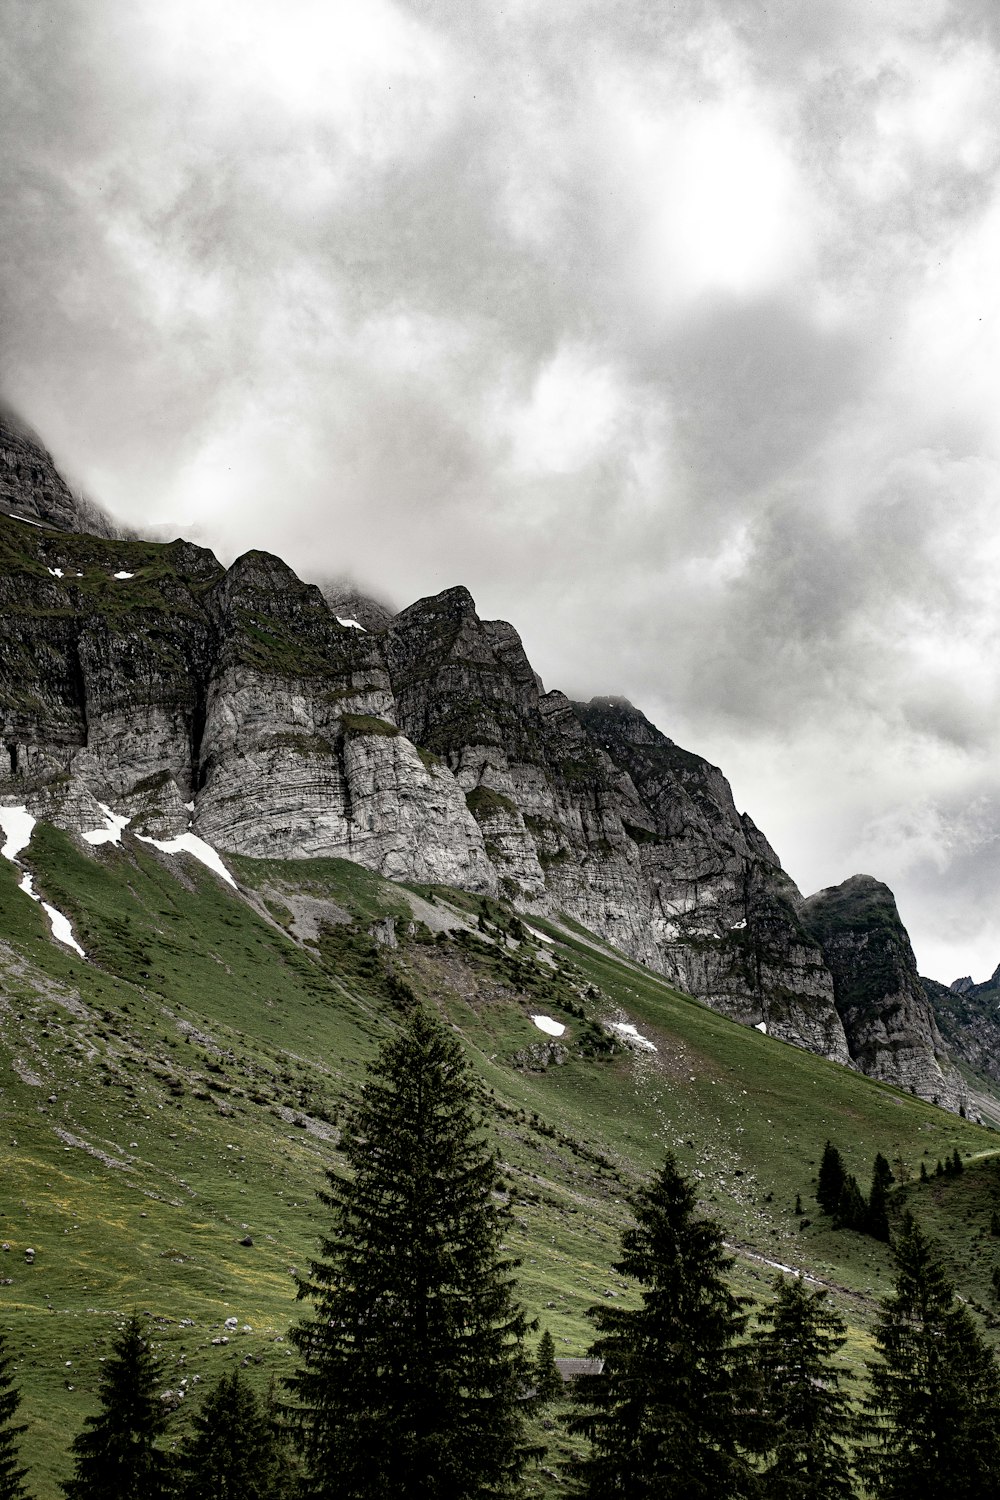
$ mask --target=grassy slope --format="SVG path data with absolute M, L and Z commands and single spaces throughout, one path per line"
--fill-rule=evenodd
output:
M 338 1115 L 397 1015 L 401 983 L 438 1006 L 460 1030 L 487 1089 L 513 1213 L 510 1245 L 522 1258 L 522 1295 L 566 1353 L 582 1353 L 590 1336 L 584 1309 L 603 1295 L 632 1296 L 611 1271 L 629 1190 L 669 1146 L 702 1181 L 703 1198 L 741 1252 L 735 1274 L 743 1289 L 765 1296 L 771 1260 L 802 1267 L 832 1286 L 852 1326 L 849 1360 L 864 1356 L 873 1304 L 888 1282 L 886 1249 L 815 1219 L 803 1230 L 793 1208 L 797 1191 L 807 1214 L 823 1140 L 832 1136 L 863 1181 L 878 1148 L 913 1174 L 958 1147 L 972 1162 L 963 1177 L 908 1189 L 911 1207 L 943 1238 L 964 1294 L 985 1306 L 1000 1244 L 989 1237 L 989 1216 L 1000 1195 L 993 1134 L 718 1016 L 571 929 L 538 922 L 557 942 L 500 946 L 509 912 L 489 904 L 486 933 L 435 939 L 422 923 L 407 937 L 407 893 L 348 863 L 231 860 L 254 907 L 189 859 L 165 857 L 134 841 L 92 850 L 40 824 L 24 857 L 43 896 L 70 915 L 90 962 L 51 942 L 43 912 L 17 891 L 15 868 L 0 860 L 0 1137 L 7 1147 L 1 1188 L 0 1323 L 17 1355 L 31 1429 L 25 1450 L 42 1500 L 66 1471 L 65 1441 L 93 1407 L 97 1368 L 116 1312 L 135 1308 L 153 1315 L 170 1385 L 210 1378 L 237 1359 L 262 1379 L 291 1363 L 284 1332 L 297 1315 L 293 1269 L 307 1265 L 323 1222 L 314 1194 L 334 1150 Z M 567 1024 L 568 1059 L 534 1072 L 512 1061 L 545 1039 L 529 1018 L 540 1011 Z M 594 1023 L 609 1016 L 634 1022 L 659 1050 L 578 1056 L 603 1035 Z M 330 920 L 304 943 L 289 936 L 291 909 L 303 891 Z M 443 914 L 480 911 L 480 902 L 454 892 L 423 892 Z M 370 941 L 369 923 L 393 914 L 402 945 L 388 950 Z M 228 1336 L 222 1324 L 231 1315 L 253 1331 Z

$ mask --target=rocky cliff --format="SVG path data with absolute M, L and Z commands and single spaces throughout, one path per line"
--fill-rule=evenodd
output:
M 935 1022 L 933 1011 L 917 970 L 913 952 L 889 888 L 868 875 L 856 875 L 839 886 L 825 889 L 802 904 L 802 921 L 821 946 L 823 957 L 833 977 L 835 1002 L 845 1028 L 853 1061 L 867 1074 L 910 1089 L 917 1094 L 957 1111 L 965 1097 L 962 1082 L 947 1058 L 945 1045 Z
M 30 523 L 68 531 L 88 530 L 103 535 L 115 534 L 116 528 L 97 506 L 70 491 L 47 451 L 30 430 L 7 408 L 0 404 L 0 512 L 26 520 Z
M 525 911 L 566 912 L 719 1010 L 811 1050 L 954 1104 L 934 1056 L 941 1041 L 926 1010 L 897 1025 L 904 980 L 886 985 L 868 1006 L 856 1004 L 844 954 L 782 869 L 766 838 L 736 807 L 720 770 L 673 743 L 628 702 L 606 697 L 582 705 L 542 688 L 511 625 L 479 618 L 467 589 L 453 588 L 390 617 L 386 611 L 342 616 L 274 556 L 250 552 L 225 571 L 210 553 L 189 544 L 108 539 L 3 519 L 0 523 L 0 799 L 26 802 L 34 813 L 78 832 L 101 825 L 105 806 L 133 819 L 134 830 L 164 836 L 190 828 L 222 849 L 258 856 L 346 856 L 391 877 L 504 893 Z M 854 957 L 861 970 L 882 951 L 860 942 Z
M 1000 966 L 986 982 L 976 983 L 968 976 L 955 980 L 949 987 L 925 978 L 921 982 L 932 1008 L 939 1031 L 950 1054 L 975 1071 L 1000 1083 Z

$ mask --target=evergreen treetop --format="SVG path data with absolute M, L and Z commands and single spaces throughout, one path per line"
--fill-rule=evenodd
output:
M 627 1500 L 676 1494 L 691 1500 L 725 1500 L 752 1492 L 752 1475 L 738 1448 L 748 1431 L 750 1373 L 745 1351 L 735 1345 L 746 1324 L 745 1301 L 731 1293 L 724 1276 L 733 1261 L 724 1251 L 720 1227 L 713 1221 L 697 1216 L 694 1190 L 669 1153 L 659 1174 L 634 1199 L 635 1222 L 622 1236 L 622 1253 L 614 1269 L 640 1284 L 641 1305 L 635 1310 L 599 1304 L 588 1312 L 598 1331 L 589 1356 L 603 1362 L 601 1372 L 582 1376 L 576 1383 L 577 1408 L 570 1427 L 590 1440 L 590 1452 L 577 1469 L 578 1493 L 596 1500 L 614 1496 Z
M 191 1429 L 182 1447 L 179 1462 L 181 1477 L 180 1493 L 184 1500 L 278 1500 L 289 1491 L 289 1466 L 277 1427 L 274 1411 L 266 1408 L 238 1369 L 233 1369 L 207 1393 L 192 1420 Z
M 533 1382 L 538 1403 L 545 1404 L 562 1397 L 564 1388 L 562 1377 L 555 1361 L 555 1342 L 550 1331 L 547 1327 L 543 1332 L 539 1341 L 533 1374 Z
M 847 1174 L 839 1151 L 828 1139 L 825 1145 L 818 1176 L 816 1196 L 817 1202 L 822 1211 L 831 1216 L 837 1213 Z
M 28 1470 L 20 1465 L 18 1459 L 19 1438 L 26 1430 L 26 1424 L 14 1422 L 22 1399 L 14 1381 L 12 1367 L 13 1362 L 7 1351 L 5 1341 L 0 1334 L 0 1500 L 28 1500 L 28 1491 L 23 1482 Z
M 156 1444 L 167 1424 L 167 1415 L 157 1393 L 159 1367 L 137 1314 L 133 1313 L 112 1341 L 110 1357 L 105 1362 L 99 1385 L 100 1412 L 85 1418 L 84 1429 L 69 1446 L 76 1463 L 73 1477 L 62 1486 L 69 1500 L 165 1500 L 170 1491 L 170 1460 Z
M 954 1500 L 994 1500 L 1000 1486 L 1000 1376 L 994 1359 L 966 1308 L 955 1303 L 954 1291 L 928 1239 L 921 1232 L 910 1214 L 906 1214 L 893 1247 L 897 1264 L 895 1290 L 885 1299 L 875 1330 L 876 1359 L 869 1366 L 871 1393 L 865 1406 L 874 1427 L 874 1443 L 862 1456 L 860 1466 L 873 1493 L 883 1500 L 914 1500 L 945 1493 Z
M 761 1500 L 853 1500 L 854 1492 L 848 1443 L 855 1430 L 848 1396 L 842 1391 L 835 1356 L 846 1340 L 844 1321 L 827 1306 L 825 1289 L 810 1293 L 801 1278 L 779 1278 L 775 1284 L 776 1300 L 758 1315 L 760 1325 L 753 1336 L 753 1355 L 760 1386 L 761 1431 L 756 1445 L 765 1462 L 759 1482 Z
M 465 1500 L 509 1493 L 524 1463 L 522 1403 L 532 1374 L 523 1346 L 527 1326 L 511 1277 L 517 1263 L 504 1257 L 500 1242 L 508 1215 L 494 1198 L 500 1182 L 496 1161 L 484 1138 L 476 1091 L 455 1036 L 420 1008 L 372 1066 L 361 1101 L 347 1120 L 340 1148 L 351 1175 L 331 1170 L 322 1198 L 333 1224 L 300 1294 L 313 1300 L 316 1314 L 292 1332 L 303 1363 L 291 1380 L 308 1472 L 308 1493 L 346 1500 L 392 1495 L 395 1500 Z

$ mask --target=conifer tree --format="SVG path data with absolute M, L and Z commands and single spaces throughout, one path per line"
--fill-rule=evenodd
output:
M 291 1333 L 304 1362 L 290 1381 L 308 1474 L 307 1493 L 347 1500 L 392 1495 L 394 1500 L 462 1500 L 510 1493 L 523 1466 L 522 1408 L 531 1373 L 523 1343 L 527 1322 L 516 1300 L 512 1274 L 517 1262 L 503 1257 L 500 1241 L 508 1217 L 493 1197 L 500 1183 L 496 1160 L 485 1142 L 475 1089 L 456 1038 L 426 1011 L 417 1009 L 372 1066 L 361 1102 L 348 1118 L 340 1146 L 352 1176 L 331 1169 L 321 1200 L 331 1212 L 332 1228 L 299 1295 L 313 1299 L 316 1314 Z
M 551 1332 L 546 1328 L 540 1337 L 533 1373 L 533 1381 L 537 1402 L 544 1405 L 563 1396 L 563 1380 L 555 1361 L 555 1344 Z
M 852 1174 L 845 1177 L 834 1215 L 837 1227 L 847 1228 L 861 1232 L 865 1231 L 868 1219 L 868 1207 L 855 1176 Z
M 179 1459 L 181 1475 L 180 1493 L 184 1500 L 278 1500 L 289 1492 L 289 1467 L 273 1410 L 268 1410 L 236 1368 L 209 1390 L 194 1418 Z
M 23 1482 L 28 1471 L 18 1463 L 19 1438 L 26 1429 L 26 1424 L 14 1422 L 21 1400 L 21 1396 L 13 1380 L 12 1361 L 6 1350 L 5 1342 L 0 1335 L 0 1500 L 27 1500 L 28 1492 Z
M 878 1500 L 926 1500 L 927 1496 L 948 1495 L 950 1500 L 993 1500 L 1000 1488 L 1000 1378 L 995 1361 L 966 1308 L 956 1303 L 952 1287 L 926 1238 L 907 1213 L 894 1245 L 897 1267 L 895 1290 L 884 1301 L 874 1335 L 878 1356 L 869 1366 L 871 1392 L 865 1406 L 875 1429 L 875 1442 L 862 1456 L 859 1466 Z
M 157 1444 L 167 1425 L 167 1416 L 157 1394 L 158 1363 L 143 1332 L 139 1317 L 134 1312 L 114 1339 L 99 1381 L 100 1412 L 85 1419 L 84 1429 L 69 1446 L 76 1463 L 73 1477 L 62 1486 L 69 1500 L 164 1500 L 170 1490 L 170 1460 Z
M 889 1242 L 888 1200 L 889 1190 L 894 1180 L 888 1161 L 881 1152 L 876 1155 L 873 1171 L 871 1187 L 865 1220 L 865 1231 L 873 1237 L 884 1242 Z
M 847 1176 L 839 1150 L 827 1139 L 819 1170 L 816 1197 L 820 1209 L 826 1214 L 836 1215 Z
M 598 1331 L 589 1356 L 604 1363 L 600 1372 L 579 1377 L 575 1389 L 577 1405 L 570 1427 L 589 1438 L 590 1452 L 577 1468 L 578 1493 L 593 1500 L 613 1496 L 628 1500 L 677 1495 L 689 1500 L 726 1500 L 752 1492 L 753 1476 L 739 1449 L 748 1432 L 751 1372 L 745 1354 L 735 1344 L 746 1323 L 745 1301 L 731 1293 L 724 1276 L 733 1259 L 725 1254 L 719 1225 L 696 1214 L 695 1191 L 669 1152 L 660 1174 L 634 1198 L 635 1224 L 624 1231 L 617 1272 L 640 1283 L 641 1305 L 635 1310 L 600 1304 L 588 1312 Z
M 848 1443 L 854 1429 L 848 1396 L 839 1389 L 839 1373 L 833 1358 L 845 1342 L 845 1323 L 826 1304 L 827 1291 L 808 1292 L 802 1280 L 778 1278 L 775 1284 L 776 1301 L 759 1315 L 760 1327 L 753 1336 L 753 1355 L 760 1384 L 761 1431 L 758 1443 L 765 1465 L 759 1481 L 761 1500 L 853 1500 L 854 1492 Z

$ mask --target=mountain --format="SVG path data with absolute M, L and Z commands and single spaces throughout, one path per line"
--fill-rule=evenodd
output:
M 958 1109 L 965 1087 L 946 1063 L 928 1006 L 900 1006 L 897 980 L 865 940 L 855 954 L 868 986 L 865 1007 L 853 1003 L 779 858 L 748 816 L 738 812 L 722 771 L 676 745 L 622 698 L 573 703 L 558 691 L 544 692 L 512 625 L 480 619 L 468 590 L 457 586 L 393 615 L 366 612 L 371 629 L 332 610 L 321 592 L 268 553 L 248 552 L 226 571 L 208 551 L 179 540 L 166 544 L 50 530 L 6 519 L 0 537 L 2 740 L 0 795 L 71 831 L 101 826 L 102 805 L 131 820 L 134 831 L 167 838 L 190 830 L 217 848 L 255 857 L 352 859 L 389 878 L 435 882 L 508 899 L 529 914 L 565 912 L 624 952 L 734 1019 Z M 909 943 L 893 907 L 898 948 Z
M 987 981 L 975 984 L 968 975 L 946 986 L 929 979 L 922 980 L 925 993 L 933 1009 L 937 1025 L 950 1054 L 974 1072 L 1000 1084 L 1000 966 Z
M 0 513 L 25 520 L 31 524 L 72 531 L 90 531 L 102 535 L 116 535 L 119 531 L 100 508 L 82 497 L 73 494 L 56 468 L 48 452 L 25 424 L 8 408 L 0 404 Z
M 338 1128 L 378 1047 L 414 1002 L 435 1008 L 457 1032 L 476 1077 L 500 1163 L 521 1297 L 568 1355 L 584 1354 L 594 1301 L 638 1296 L 612 1269 L 634 1187 L 673 1150 L 734 1250 L 734 1288 L 763 1301 L 776 1272 L 792 1266 L 824 1286 L 852 1329 L 845 1357 L 855 1373 L 893 1270 L 888 1246 L 834 1225 L 815 1208 L 816 1169 L 828 1138 L 864 1184 L 879 1150 L 893 1163 L 892 1221 L 908 1210 L 937 1238 L 964 1299 L 995 1326 L 993 1213 L 1000 1205 L 996 1134 L 931 1104 L 965 1100 L 914 982 L 909 944 L 888 888 L 863 876 L 805 902 L 716 766 L 674 744 L 622 698 L 576 703 L 541 686 L 511 625 L 480 619 L 468 591 L 457 587 L 394 614 L 343 588 L 313 589 L 271 555 L 251 552 L 226 569 L 204 548 L 98 535 L 25 517 L 0 517 L 0 1103 L 5 1151 L 0 1208 L 0 1287 L 4 1332 L 24 1397 L 32 1494 L 53 1500 L 68 1470 L 66 1444 L 92 1410 L 116 1315 L 137 1309 L 161 1354 L 177 1423 L 215 1377 L 239 1366 L 261 1389 L 290 1370 L 298 1278 L 330 1224 L 315 1195 L 338 1158 Z M 541 1463 L 528 1482 L 546 1500 L 561 1491 L 551 1473 L 571 1439 L 538 1426 Z M 934 1175 L 958 1150 L 962 1175 Z

